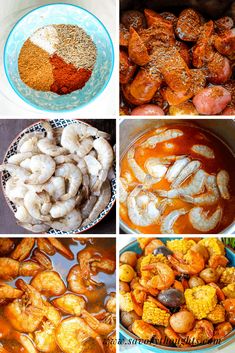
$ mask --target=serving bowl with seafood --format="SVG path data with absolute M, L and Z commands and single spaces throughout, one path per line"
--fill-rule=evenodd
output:
M 231 232 L 229 226 L 233 224 L 235 207 L 234 200 L 234 188 L 233 181 L 235 176 L 234 159 L 234 153 L 220 138 L 214 134 L 213 125 L 217 125 L 218 135 L 225 134 L 225 129 L 219 121 L 206 123 L 206 121 L 196 124 L 174 120 L 161 121 L 147 120 L 124 120 L 121 124 L 121 131 L 122 141 L 130 141 L 129 146 L 121 143 L 120 148 L 121 161 L 120 170 L 120 208 L 121 226 L 126 233 L 169 234 L 219 233 L 227 230 Z M 230 125 L 234 132 L 234 122 L 227 124 L 226 130 Z
M 222 241 L 217 238 L 140 238 L 125 247 L 120 251 L 119 285 L 120 297 L 119 301 L 120 309 L 120 326 L 121 334 L 128 339 L 137 339 L 145 348 L 154 352 L 163 351 L 199 351 L 209 348 L 215 348 L 229 342 L 234 336 L 235 316 L 235 301 L 234 296 L 235 276 L 235 255 L 233 250 L 225 246 Z
M 23 130 L 17 138 L 10 145 L 0 168 L 2 172 L 2 188 L 8 204 L 13 212 L 18 224 L 31 232 L 42 233 L 48 232 L 54 234 L 78 233 L 92 227 L 104 218 L 115 203 L 115 176 L 113 168 L 114 154 L 109 133 L 103 132 L 82 121 L 72 120 L 55 119 L 50 121 L 40 121 Z
M 20 239 L 0 238 L 0 334 L 1 342 L 0 353 L 12 353 L 16 352 L 29 353 L 43 352 L 52 353 L 67 353 L 82 352 L 113 353 L 117 351 L 114 342 L 116 325 L 115 268 L 116 264 L 115 257 L 115 239 L 111 238 L 102 239 L 80 238 L 73 239 L 69 238 L 64 239 L 52 238 L 28 238 Z
M 214 10 L 208 11 L 214 1 L 185 1 L 181 2 L 167 1 L 144 1 L 138 2 L 132 1 L 122 1 L 120 23 L 120 84 L 121 98 L 120 115 L 231 115 L 235 114 L 234 65 L 235 41 L 234 12 L 224 15 L 221 10 L 217 18 Z M 223 10 L 229 10 L 229 1 L 226 1 Z

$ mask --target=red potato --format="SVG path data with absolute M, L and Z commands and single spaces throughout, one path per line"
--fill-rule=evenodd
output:
M 131 115 L 136 116 L 161 116 L 165 115 L 163 110 L 159 107 L 157 105 L 151 104 L 146 104 L 139 107 L 134 108 L 131 113 Z
M 132 63 L 127 54 L 124 50 L 120 50 L 120 82 L 121 84 L 125 84 L 128 83 L 133 76 L 135 72 L 136 68 L 136 64 Z
M 208 81 L 214 84 L 222 84 L 228 81 L 232 74 L 230 63 L 228 59 L 217 52 L 213 56 L 212 60 L 208 63 L 208 71 L 209 69 Z
M 179 16 L 177 23 L 176 30 L 175 30 L 178 37 L 182 40 L 186 41 L 195 42 L 198 38 L 200 33 L 201 19 L 200 15 L 194 10 L 190 8 L 182 11 Z
M 203 89 L 202 91 L 195 95 L 193 99 L 193 103 L 195 106 L 199 114 L 208 115 L 215 115 L 221 113 L 231 101 L 231 95 L 228 90 L 227 90 L 221 86 L 214 86 L 212 87 L 208 87 Z

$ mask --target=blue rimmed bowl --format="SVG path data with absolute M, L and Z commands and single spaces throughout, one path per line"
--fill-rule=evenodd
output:
M 162 353 L 166 352 L 171 353 L 202 353 L 206 352 L 210 353 L 211 350 L 215 350 L 224 345 L 229 344 L 231 340 L 235 339 L 235 328 L 224 338 L 217 344 L 207 344 L 199 346 L 196 346 L 188 348 L 182 348 L 165 346 L 157 344 L 149 344 L 141 342 L 139 338 L 129 331 L 120 323 L 120 337 L 122 342 L 123 336 L 127 340 L 127 344 L 136 341 L 138 342 L 137 348 L 143 353 L 153 352 L 158 353 Z M 137 241 L 134 241 L 129 244 L 120 250 L 120 255 L 127 251 L 132 251 L 140 255 L 142 252 Z M 229 266 L 235 266 L 235 252 L 226 246 L 226 256 L 229 261 Z M 162 242 L 166 243 L 167 240 L 172 240 L 177 238 L 172 237 L 170 238 L 160 238 Z
M 47 111 L 56 112 L 65 112 L 78 109 L 88 104 L 101 94 L 107 85 L 112 74 L 114 62 L 114 53 L 112 41 L 107 30 L 100 20 L 88 11 L 78 6 L 67 4 L 49 4 L 35 9 L 23 16 L 15 25 L 11 31 L 6 42 L 4 50 L 4 67 L 7 78 L 11 86 L 18 96 L 27 103 L 35 108 Z M 84 29 L 88 35 L 90 35 L 96 46 L 97 50 L 97 57 L 95 66 L 91 77 L 84 87 L 67 95 L 60 96 L 51 92 L 43 92 L 32 89 L 23 83 L 20 77 L 18 69 L 18 58 L 22 47 L 24 43 L 37 29 L 50 24 L 65 24 L 76 25 Z

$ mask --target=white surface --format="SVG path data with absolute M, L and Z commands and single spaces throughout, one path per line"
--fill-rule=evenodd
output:
M 115 60 L 115 65 L 112 77 L 104 92 L 89 105 L 74 112 L 61 114 L 55 113 L 47 113 L 33 108 L 22 101 L 15 93 L 10 86 L 5 77 L 0 79 L 0 115 L 9 116 L 17 115 L 25 118 L 40 117 L 45 116 L 49 118 L 59 117 L 74 118 L 99 118 L 110 117 L 116 114 L 118 109 L 117 102 L 118 104 L 118 87 L 117 60 Z M 112 39 L 114 46 L 116 42 L 116 31 L 115 29 L 117 21 L 116 14 L 116 0 L 66 0 L 62 1 L 52 0 L 9 0 L 5 1 L 1 0 L 0 23 L 5 23 L 5 27 L 12 25 L 33 7 L 34 8 L 45 4 L 63 2 L 78 5 L 88 10 L 98 17 L 103 23 L 107 29 Z M 1 41 L 5 40 L 1 31 L 0 38 Z M 1 57 L 3 55 L 1 46 Z M 0 64 L 2 66 L 2 59 Z

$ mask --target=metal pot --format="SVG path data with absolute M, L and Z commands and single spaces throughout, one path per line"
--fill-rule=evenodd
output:
M 129 147 L 131 145 L 145 132 L 150 129 L 155 127 L 159 127 L 167 124 L 184 123 L 196 125 L 203 129 L 208 131 L 213 134 L 223 142 L 232 153 L 235 158 L 235 143 L 234 139 L 235 133 L 235 119 L 195 119 L 191 120 L 175 119 L 138 119 L 123 119 L 120 124 L 120 159 L 121 159 Z M 136 232 L 128 226 L 120 219 L 120 227 L 125 233 L 129 233 L 136 234 Z M 225 234 L 235 234 L 235 221 L 221 233 Z

